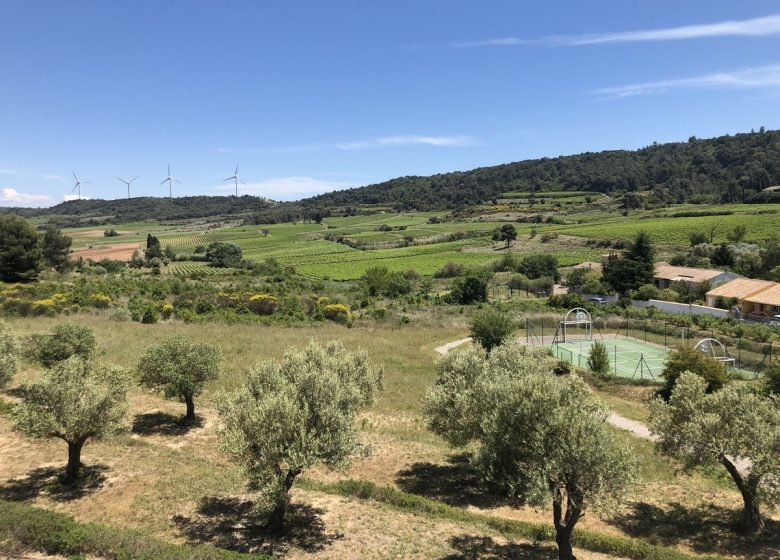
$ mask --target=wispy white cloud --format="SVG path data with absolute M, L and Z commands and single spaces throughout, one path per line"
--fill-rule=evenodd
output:
M 5 206 L 38 206 L 52 203 L 53 199 L 47 195 L 20 192 L 13 188 L 2 188 L 0 191 L 0 205 Z
M 335 143 L 317 143 L 266 148 L 237 149 L 224 147 L 217 148 L 218 153 L 297 153 L 333 150 L 351 151 L 378 148 L 418 146 L 443 147 L 454 147 L 474 145 L 479 142 L 474 138 L 466 135 L 442 136 L 414 135 L 398 135 L 394 136 L 379 137 L 363 140 Z
M 703 24 L 698 24 L 659 29 L 563 36 L 551 36 L 534 39 L 515 37 L 494 38 L 482 40 L 450 43 L 448 47 L 457 48 L 504 46 L 513 46 L 531 44 L 538 44 L 554 46 L 572 46 L 619 43 L 686 40 L 704 38 L 745 36 L 752 37 L 766 36 L 780 34 L 780 15 L 770 15 L 763 17 L 737 21 L 733 20 Z
M 735 71 L 715 73 L 685 78 L 663 80 L 601 88 L 591 91 L 596 95 L 607 98 L 619 98 L 642 95 L 661 94 L 672 90 L 687 89 L 712 89 L 716 88 L 755 89 L 780 88 L 780 64 L 743 69 Z
M 63 177 L 55 174 L 41 173 L 34 172 L 6 167 L 7 168 L 0 168 L 0 175 L 20 177 L 28 177 L 61 182 L 67 180 Z
M 681 40 L 701 38 L 738 36 L 762 36 L 780 34 L 780 14 L 758 18 L 738 21 L 728 21 L 706 24 L 690 25 L 672 28 L 587 35 L 568 38 L 568 45 L 581 45 L 613 43 Z
M 439 147 L 453 147 L 473 145 L 477 142 L 472 137 L 461 135 L 455 136 L 393 136 L 376 138 L 368 140 L 357 141 L 337 144 L 337 149 L 350 151 L 375 148 L 390 147 L 413 146 L 417 145 Z
M 291 176 L 285 177 L 271 178 L 259 181 L 249 182 L 245 185 L 239 185 L 239 195 L 248 194 L 265 197 L 274 200 L 292 200 L 324 193 L 339 189 L 349 188 L 355 185 L 348 183 L 339 183 L 332 181 L 328 181 L 306 176 Z M 234 185 L 220 185 L 213 190 L 224 192 L 233 191 Z

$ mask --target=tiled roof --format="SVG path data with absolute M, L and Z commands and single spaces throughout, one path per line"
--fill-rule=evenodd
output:
M 706 293 L 707 297 L 716 297 L 721 296 L 725 298 L 735 298 L 742 300 L 770 289 L 779 285 L 770 281 L 742 278 L 738 278 L 715 288 Z

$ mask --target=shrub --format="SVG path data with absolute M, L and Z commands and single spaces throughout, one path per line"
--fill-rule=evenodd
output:
M 174 306 L 170 303 L 166 303 L 162 305 L 161 309 L 161 313 L 164 319 L 169 319 L 171 316 L 174 310 Z
M 494 348 L 500 345 L 510 338 L 516 327 L 516 325 L 508 315 L 497 310 L 490 309 L 475 315 L 470 324 L 470 331 L 472 339 L 483 347 L 488 354 Z
M 157 309 L 153 306 L 149 305 L 143 311 L 140 322 L 144 324 L 157 324 L 160 315 Z
M 17 342 L 12 333 L 10 328 L 4 323 L 0 321 L 0 388 L 4 387 L 11 381 L 17 370 L 19 349 Z
M 465 276 L 457 278 L 448 297 L 451 302 L 466 305 L 481 302 L 486 302 L 488 298 L 487 285 L 487 280 L 483 276 L 476 273 L 471 273 Z
M 102 309 L 107 309 L 112 302 L 112 298 L 108 296 L 101 294 L 93 294 L 90 298 L 91 303 L 95 308 Z
M 255 313 L 262 315 L 272 315 L 276 310 L 278 306 L 278 300 L 275 296 L 265 293 L 261 294 L 255 294 L 251 296 L 248 301 L 248 307 Z
M 30 352 L 31 356 L 45 367 L 51 367 L 57 363 L 66 360 L 72 356 L 77 356 L 85 360 L 89 360 L 96 349 L 96 342 L 93 330 L 89 327 L 66 322 L 56 325 L 49 334 L 32 334 Z
M 323 316 L 327 319 L 342 324 L 349 324 L 351 317 L 350 311 L 345 304 L 326 304 L 323 309 Z
M 594 341 L 591 347 L 587 362 L 589 369 L 595 373 L 602 374 L 606 374 L 609 372 L 610 364 L 609 356 L 606 346 L 601 341 Z
M 552 370 L 553 374 L 557 376 L 568 375 L 573 374 L 575 370 L 574 366 L 568 361 L 560 360 L 555 365 Z
M 114 306 L 109 313 L 108 318 L 113 321 L 120 322 L 124 322 L 132 320 L 132 314 L 128 308 L 121 306 Z
M 701 377 L 707 382 L 707 393 L 719 390 L 731 381 L 724 365 L 701 352 L 690 348 L 678 348 L 671 352 L 667 358 L 662 375 L 665 381 L 664 386 L 659 393 L 664 399 L 668 399 L 678 379 L 684 372 L 688 371 Z
M 453 278 L 461 275 L 464 271 L 464 267 L 462 264 L 454 262 L 448 262 L 435 272 L 434 271 L 433 277 L 438 278 Z
M 636 289 L 632 295 L 633 299 L 645 301 L 652 299 L 657 299 L 659 294 L 659 290 L 655 285 L 651 284 L 645 284 Z

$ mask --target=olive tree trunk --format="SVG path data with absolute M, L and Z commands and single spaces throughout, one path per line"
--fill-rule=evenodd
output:
M 286 514 L 289 503 L 289 492 L 293 484 L 296 477 L 300 474 L 301 470 L 288 471 L 283 481 L 282 486 L 283 493 L 269 517 L 267 528 L 274 532 L 280 532 L 284 527 Z
M 564 493 L 562 489 L 550 483 L 553 494 L 553 517 L 555 530 L 556 534 L 555 538 L 558 549 L 558 560 L 577 560 L 573 552 L 571 541 L 574 528 L 577 522 L 582 515 L 582 511 L 577 505 L 573 503 L 568 493 L 566 493 L 566 508 L 564 512 Z
M 78 480 L 82 465 L 81 460 L 81 454 L 86 438 L 81 438 L 75 441 L 68 441 L 68 460 L 64 477 L 63 482 L 70 485 L 75 484 Z
M 757 497 L 759 479 L 751 474 L 745 477 L 739 471 L 732 461 L 725 457 L 721 457 L 721 461 L 733 479 L 741 494 L 743 501 L 743 510 L 742 517 L 739 528 L 746 533 L 758 533 L 762 531 L 764 527 L 764 521 L 760 511 L 760 504 Z
M 196 419 L 195 411 L 194 398 L 191 394 L 189 395 L 184 395 L 184 400 L 186 405 L 186 409 L 185 422 L 192 422 Z

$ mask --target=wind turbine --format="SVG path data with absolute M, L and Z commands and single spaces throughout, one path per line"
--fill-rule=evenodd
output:
M 74 178 L 75 178 L 76 182 L 72 190 L 72 192 L 78 192 L 78 200 L 81 200 L 81 196 L 80 187 L 82 183 L 87 184 L 91 183 L 91 181 L 81 181 L 76 175 L 74 170 L 73 174 Z
M 128 195 L 128 200 L 130 197 L 130 184 L 138 178 L 137 176 L 132 179 L 128 181 L 125 180 L 121 178 L 118 178 L 119 181 L 127 185 Z
M 226 181 L 234 180 L 235 182 L 235 196 L 238 197 L 238 184 L 239 180 L 242 184 L 246 185 L 246 183 L 242 178 L 238 176 L 238 162 L 235 169 L 234 175 L 223 180 L 223 182 Z
M 181 181 L 180 181 L 176 179 L 171 175 L 170 166 L 168 165 L 168 177 L 159 184 L 162 185 L 167 182 L 169 183 L 169 198 L 172 198 L 172 186 L 173 182 L 175 182 L 181 184 Z

